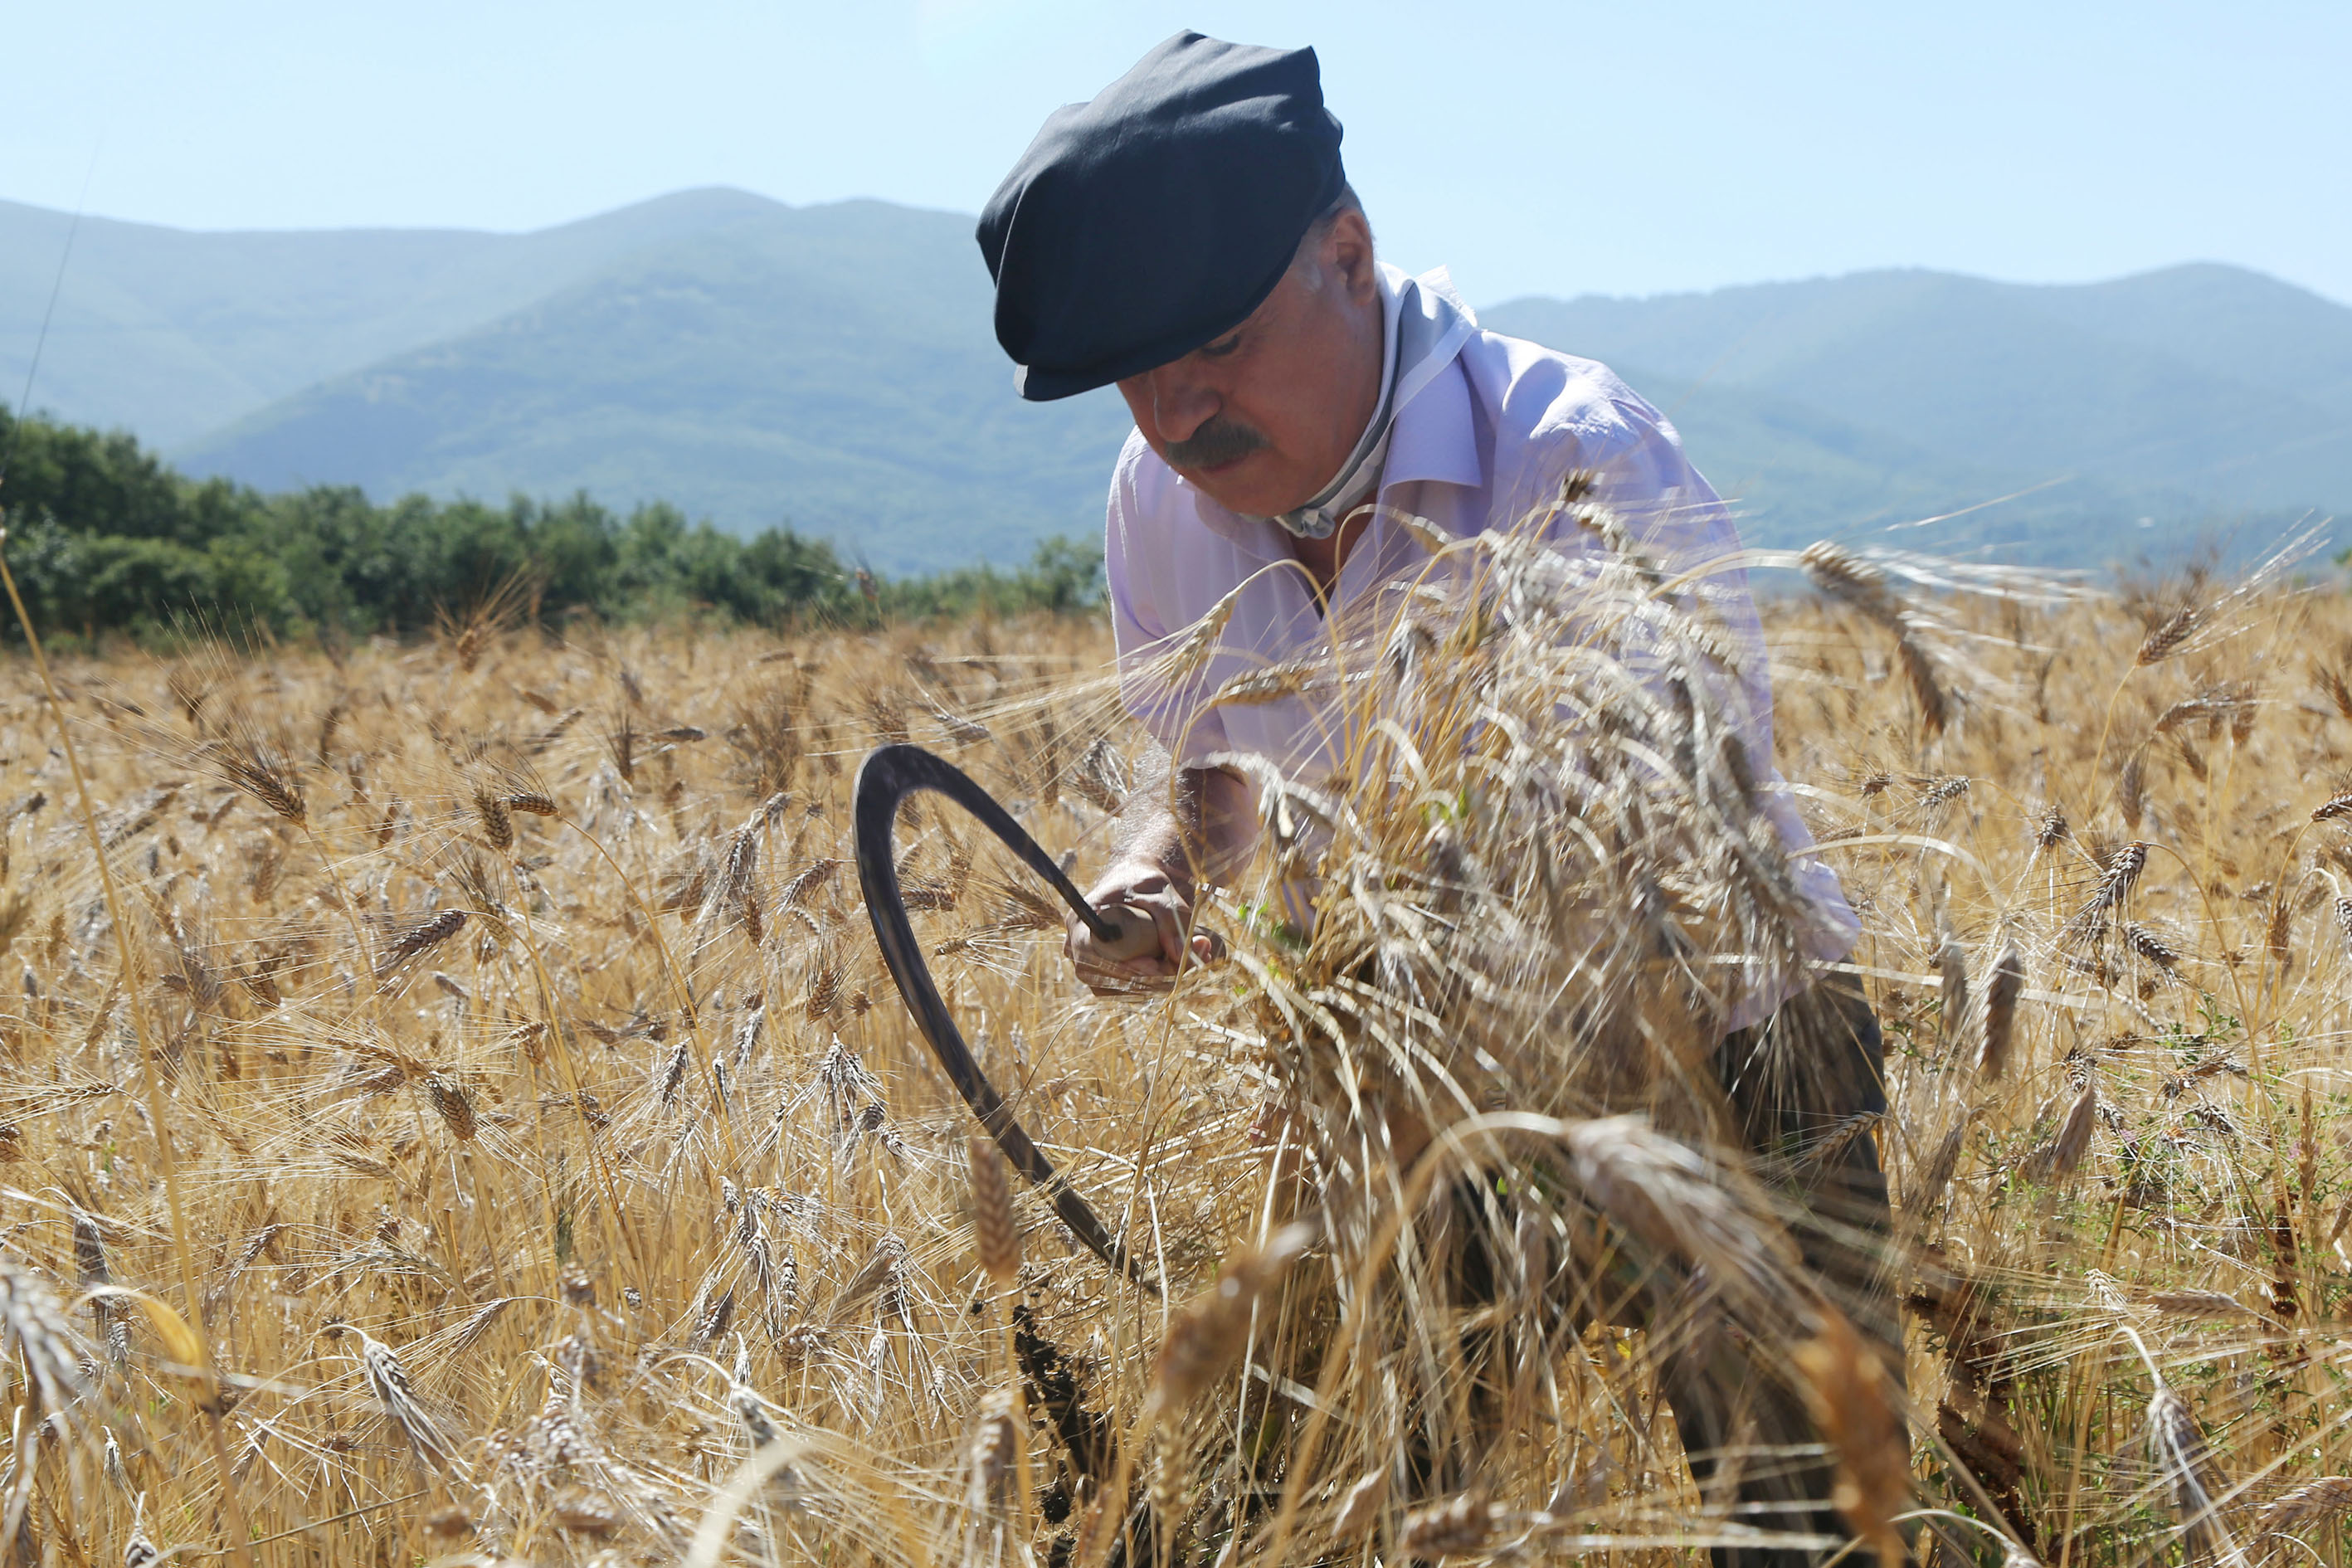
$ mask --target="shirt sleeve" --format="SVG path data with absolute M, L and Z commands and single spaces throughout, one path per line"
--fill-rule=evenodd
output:
M 1745 569 L 1736 563 L 1743 544 L 1729 510 L 1687 458 L 1676 432 L 1664 416 L 1631 394 L 1612 405 L 1622 421 L 1620 436 L 1597 464 L 1593 500 L 1615 513 L 1639 545 L 1669 574 L 1695 574 L 1690 604 L 1719 624 L 1738 668 L 1743 740 L 1759 766 L 1769 766 L 1775 747 L 1768 652 Z
M 1711 684 L 1727 704 L 1763 795 L 1762 809 L 1794 859 L 1794 872 L 1817 916 L 1805 945 L 1816 959 L 1843 958 L 1858 934 L 1859 925 L 1832 870 L 1811 853 L 1814 841 L 1777 768 L 1769 654 L 1746 571 L 1737 561 L 1743 546 L 1731 511 L 1686 456 L 1670 421 L 1619 383 L 1606 406 L 1614 417 L 1563 455 L 1555 486 L 1579 467 L 1593 474 L 1591 500 L 1612 512 L 1642 552 L 1669 575 L 1693 574 L 1688 605 L 1717 625 L 1735 669 L 1716 668 Z M 1553 525 L 1559 534 L 1577 530 L 1578 524 L 1562 515 Z M 1583 542 L 1555 538 L 1562 548 L 1580 548 Z

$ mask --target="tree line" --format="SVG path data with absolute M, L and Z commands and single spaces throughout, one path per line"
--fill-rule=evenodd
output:
M 0 413 L 0 454 L 9 454 L 0 490 L 6 557 L 36 626 L 43 635 L 164 637 L 194 619 L 236 622 L 282 636 L 414 635 L 499 595 L 548 623 L 583 615 L 620 622 L 688 617 L 766 626 L 867 625 L 910 617 L 1091 609 L 1101 598 L 1100 546 L 1066 539 L 1044 542 L 1027 565 L 1006 572 L 983 566 L 887 579 L 843 559 L 831 543 L 778 526 L 747 539 L 688 519 L 668 503 L 644 504 L 624 515 L 582 494 L 556 502 L 518 497 L 502 505 L 413 495 L 378 504 L 353 487 L 320 486 L 279 493 L 179 473 L 128 435 Z M 22 640 L 13 615 L 0 613 L 6 637 Z

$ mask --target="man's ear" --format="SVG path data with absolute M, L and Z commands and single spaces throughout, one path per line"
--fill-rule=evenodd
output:
M 1363 213 L 1349 208 L 1335 216 L 1322 246 L 1327 264 L 1344 279 L 1349 298 L 1356 305 L 1368 305 L 1378 298 L 1378 286 L 1372 236 Z

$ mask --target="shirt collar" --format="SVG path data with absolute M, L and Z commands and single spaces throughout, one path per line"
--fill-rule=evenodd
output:
M 1461 351 L 1478 329 L 1475 314 L 1461 300 L 1444 267 L 1414 279 L 1382 263 L 1383 284 L 1391 283 L 1402 302 L 1396 329 L 1401 336 L 1397 408 L 1381 490 L 1410 482 L 1427 481 L 1477 488 L 1486 482 L 1485 464 L 1479 451 L 1467 383 L 1457 366 Z
M 1475 488 L 1485 483 L 1485 466 L 1478 452 L 1467 384 L 1454 365 L 1464 346 L 1478 330 L 1475 314 L 1461 299 L 1443 266 L 1417 279 L 1385 262 L 1376 263 L 1387 341 L 1396 343 L 1394 414 L 1379 489 L 1384 494 L 1394 485 L 1413 481 L 1443 482 Z M 1173 475 L 1180 487 L 1193 497 L 1198 517 L 1212 531 L 1265 562 L 1291 556 L 1287 535 L 1272 521 L 1238 515 L 1217 503 L 1180 474 Z

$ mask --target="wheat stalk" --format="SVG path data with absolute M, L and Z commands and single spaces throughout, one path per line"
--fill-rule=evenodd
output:
M 360 1360 L 368 1388 L 412 1453 L 429 1469 L 446 1472 L 457 1468 L 455 1447 L 435 1420 L 415 1397 L 406 1370 L 393 1349 L 354 1326 L 345 1325 L 360 1342 Z
M 1013 1212 L 1010 1182 L 1004 1163 L 992 1139 L 975 1135 L 967 1140 L 973 1234 L 982 1270 L 1001 1289 L 1009 1289 L 1018 1276 L 1021 1261 L 1020 1235 Z
M 380 985 L 386 985 L 405 968 L 462 930 L 467 920 L 467 910 L 451 909 L 441 910 L 414 922 L 402 931 L 384 947 L 375 965 L 375 976 Z
M 2170 1386 L 2158 1378 L 2147 1409 L 2147 1449 L 2168 1498 L 2183 1545 L 2191 1562 L 2220 1555 L 2237 1561 L 2240 1554 L 2221 1515 L 2217 1500 L 2228 1490 L 2226 1480 L 2218 1475 L 2204 1436 L 2187 1405 Z
M 1843 1313 L 1826 1312 L 1819 1331 L 1792 1352 L 1816 1425 L 1837 1458 L 1832 1501 L 1860 1540 L 1886 1565 L 1902 1562 L 1908 1555 L 1896 1524 L 1911 1498 L 1910 1448 L 1901 1418 L 1892 1404 L 1878 1357 L 1864 1345 Z
M 1262 1297 L 1281 1279 L 1314 1238 L 1312 1227 L 1297 1223 L 1278 1232 L 1264 1245 L 1228 1258 L 1216 1281 L 1185 1306 L 1171 1327 L 1155 1362 L 1152 1407 L 1163 1412 L 1180 1409 L 1196 1399 L 1238 1354 Z
M 2000 1079 L 2011 1057 L 2014 1039 L 2018 1004 L 2025 988 L 2026 975 L 2022 955 L 2013 939 L 2004 944 L 1984 993 L 1980 1050 L 1979 1070 L 1988 1079 Z

